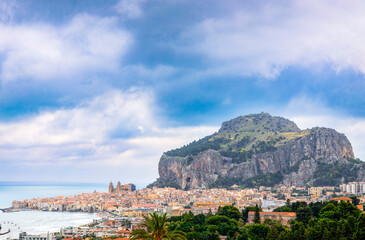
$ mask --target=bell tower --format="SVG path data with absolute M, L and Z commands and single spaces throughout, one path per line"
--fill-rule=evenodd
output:
M 111 181 L 109 185 L 109 193 L 113 193 L 114 191 L 114 187 L 112 181 Z

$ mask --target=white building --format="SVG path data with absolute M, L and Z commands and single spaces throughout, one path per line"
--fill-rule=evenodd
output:
M 29 235 L 25 233 L 24 233 L 22 234 L 21 234 L 19 239 L 22 240 L 54 240 L 56 239 L 54 235 L 51 233 L 35 235 Z
M 359 194 L 365 194 L 365 182 L 349 182 L 348 184 L 344 184 L 340 185 L 340 187 L 341 191 L 346 193 L 358 195 Z

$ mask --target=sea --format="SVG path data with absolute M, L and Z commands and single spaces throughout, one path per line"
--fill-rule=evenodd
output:
M 5 232 L 9 227 L 15 236 L 6 235 L 7 238 L 17 238 L 18 232 L 23 231 L 29 234 L 37 234 L 51 232 L 56 232 L 65 227 L 72 226 L 77 226 L 89 223 L 93 221 L 93 219 L 98 219 L 98 215 L 86 213 L 55 212 L 31 211 L 23 210 L 25 211 L 13 212 L 0 212 L 0 224 L 2 228 L 1 232 Z M 50 183 L 10 182 L 0 182 L 0 209 L 11 207 L 12 201 L 17 200 L 21 201 L 22 200 L 32 198 L 53 197 L 62 195 L 63 196 L 70 196 L 82 193 L 91 193 L 95 191 L 100 192 L 106 192 L 108 188 L 108 184 L 82 183 L 77 184 L 61 183 Z

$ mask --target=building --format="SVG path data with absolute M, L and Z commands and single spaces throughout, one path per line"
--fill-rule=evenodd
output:
M 136 186 L 134 184 L 130 183 L 129 184 L 125 184 L 120 186 L 120 191 L 134 191 L 136 190 Z
M 198 207 L 211 208 L 215 208 L 227 206 L 231 206 L 233 204 L 231 203 L 226 203 L 222 202 L 216 203 L 212 202 L 209 202 L 205 203 L 195 203 L 195 206 Z
M 331 198 L 330 201 L 338 201 L 336 202 L 345 201 L 350 202 L 353 200 L 351 198 L 345 197 L 334 197 L 336 198 Z
M 289 226 L 289 223 L 287 223 L 291 220 L 294 220 L 296 217 L 296 213 L 292 212 L 259 212 L 260 216 L 260 220 L 262 224 L 266 219 L 279 220 L 281 221 L 283 225 Z M 250 211 L 248 214 L 248 224 L 250 224 L 254 223 L 254 219 L 255 213 L 254 211 Z
M 321 196 L 323 192 L 323 187 L 310 187 L 312 188 L 308 188 L 308 195 L 314 195 Z
M 49 233 L 45 234 L 33 235 L 28 235 L 28 234 L 24 232 L 19 235 L 19 240 L 54 240 L 56 239 L 54 235 Z
M 122 182 L 118 181 L 115 191 L 118 192 L 122 191 L 121 190 L 121 183 Z
M 109 185 L 109 193 L 113 193 L 114 191 L 114 187 L 112 181 L 111 181 Z
M 25 208 L 29 205 L 24 201 L 16 201 L 16 200 L 12 202 L 12 208 L 15 209 L 20 209 Z
M 344 184 L 340 185 L 340 189 L 342 192 L 354 194 L 356 195 L 363 194 L 365 193 L 365 182 L 349 182 L 348 184 Z
M 114 186 L 112 182 L 112 180 L 109 185 L 109 193 L 119 193 L 124 191 L 128 191 L 129 192 L 134 191 L 136 190 L 136 186 L 133 184 L 132 183 L 121 185 L 120 181 L 119 180 L 116 186 L 116 188 L 114 188 Z

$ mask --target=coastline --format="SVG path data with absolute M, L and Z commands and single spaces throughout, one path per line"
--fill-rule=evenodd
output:
M 100 220 L 101 218 L 98 214 L 94 213 L 72 212 L 55 212 L 36 210 L 18 210 L 20 211 L 6 212 L 0 213 L 0 223 L 2 222 L 6 223 L 11 222 L 19 226 L 19 232 L 27 232 L 27 234 L 43 234 L 48 232 L 53 233 L 60 232 L 60 228 L 73 227 L 79 227 L 84 225 L 88 225 L 92 223 L 96 220 Z M 8 226 L 4 226 L 3 225 L 4 229 Z

